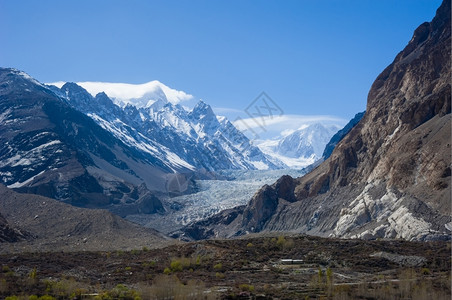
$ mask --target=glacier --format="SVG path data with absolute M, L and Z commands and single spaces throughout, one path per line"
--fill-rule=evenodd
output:
M 162 198 L 165 206 L 166 213 L 163 215 L 154 215 L 144 214 L 128 215 L 126 218 L 131 221 L 147 227 L 156 229 L 167 234 L 177 230 L 188 224 L 207 218 L 223 210 L 247 204 L 257 190 L 265 184 L 271 184 L 283 175 L 289 175 L 295 177 L 303 176 L 307 171 L 298 169 L 286 169 L 284 170 L 226 170 L 218 172 L 224 177 L 214 180 L 195 180 L 197 190 L 195 193 L 173 197 Z

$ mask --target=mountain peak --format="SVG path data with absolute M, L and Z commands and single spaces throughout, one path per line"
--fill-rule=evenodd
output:
M 210 105 L 209 105 L 202 100 L 199 100 L 197 104 L 195 106 L 193 110 L 202 111 L 200 110 L 206 111 L 210 109 L 211 111 L 211 109 Z
M 128 104 L 132 104 L 138 108 L 149 107 L 154 103 L 158 101 L 169 102 L 175 104 L 184 101 L 192 99 L 193 96 L 182 91 L 176 90 L 169 87 L 157 80 L 153 80 L 142 84 L 119 83 L 105 82 L 77 82 L 76 84 L 82 87 L 94 97 L 99 93 L 103 92 L 117 104 L 123 107 Z M 60 88 L 65 85 L 65 82 L 55 82 L 48 85 L 54 85 Z
M 101 92 L 97 94 L 96 94 L 95 98 L 107 98 L 105 97 L 109 98 L 107 94 L 105 92 Z
M 199 120 L 203 119 L 212 118 L 212 117 L 216 119 L 216 117 L 210 105 L 201 100 L 195 105 L 191 113 L 192 118 Z
M 76 83 L 72 82 L 66 82 L 61 88 L 61 90 L 66 91 L 70 90 L 75 91 L 83 92 L 87 93 L 87 91 Z
M 4 92 L 9 89 L 6 88 L 8 85 L 11 89 L 21 87 L 26 90 L 27 89 L 32 89 L 37 86 L 42 89 L 42 88 L 46 88 L 41 83 L 26 73 L 20 70 L 13 68 L 0 68 L 0 80 L 5 83 L 3 88 Z
M 68 99 L 72 98 L 76 98 L 80 101 L 84 101 L 85 105 L 90 103 L 93 97 L 82 87 L 75 83 L 71 82 L 67 82 L 61 87 L 61 91 L 65 94 Z

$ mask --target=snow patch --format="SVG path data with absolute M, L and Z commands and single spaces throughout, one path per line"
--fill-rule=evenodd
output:
M 254 166 L 256 169 L 261 170 L 268 170 L 269 168 L 269 166 L 265 163 L 261 161 L 251 161 L 251 162 Z
M 0 123 L 2 123 L 6 120 L 7 120 L 12 110 L 9 107 L 7 110 L 1 113 L 0 114 Z
M 32 82 L 37 85 L 42 86 L 40 87 L 44 87 L 45 86 L 38 81 L 26 73 L 22 71 L 18 70 L 16 70 L 18 75 L 21 76 L 26 79 Z
M 35 178 L 39 176 L 45 172 L 45 170 L 42 171 L 36 175 L 35 175 L 28 179 L 23 182 L 17 182 L 13 184 L 6 186 L 9 188 L 19 188 L 32 182 Z

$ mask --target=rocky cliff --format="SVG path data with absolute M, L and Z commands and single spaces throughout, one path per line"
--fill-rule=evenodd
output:
M 226 228 L 211 224 L 209 230 L 202 228 L 203 232 L 208 232 L 210 236 L 229 236 L 249 232 L 272 231 L 285 231 L 302 232 L 316 235 L 361 238 L 401 238 L 413 240 L 446 239 L 450 238 L 451 218 L 451 83 L 451 42 L 450 1 L 444 1 L 431 22 L 420 25 L 404 50 L 399 53 L 394 60 L 377 78 L 369 91 L 366 112 L 361 120 L 336 146 L 330 157 L 312 171 L 303 177 L 295 179 L 285 176 L 271 186 L 264 186 L 235 219 Z M 195 230 L 199 224 L 190 225 L 190 233 Z

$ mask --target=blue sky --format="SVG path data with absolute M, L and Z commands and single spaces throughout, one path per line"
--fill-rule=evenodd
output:
M 158 80 L 173 88 L 184 91 L 214 106 L 217 111 L 231 117 L 244 109 L 264 90 L 287 115 L 330 115 L 349 120 L 355 113 L 365 109 L 368 90 L 376 77 L 409 41 L 415 28 L 423 22 L 431 20 L 440 4 L 440 0 L 350 0 L 246 1 L 241 0 L 215 1 L 114 1 L 50 1 L 0 0 L 0 66 L 14 67 L 25 71 L 42 82 L 67 81 L 96 81 L 138 83 Z

